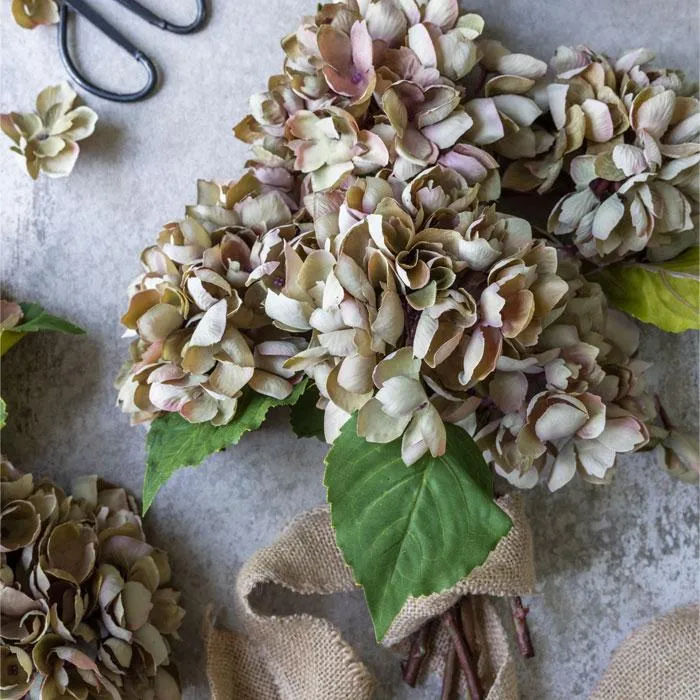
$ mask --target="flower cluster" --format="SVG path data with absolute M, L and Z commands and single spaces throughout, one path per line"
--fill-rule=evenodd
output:
M 654 259 L 669 259 L 697 241 L 696 220 L 698 209 L 697 183 L 700 172 L 700 104 L 696 98 L 684 95 L 682 76 L 677 72 L 649 67 L 654 55 L 644 48 L 628 52 L 613 62 L 583 46 L 574 48 L 560 47 L 551 62 L 557 77 L 547 87 L 548 112 L 555 130 L 550 148 L 537 158 L 523 158 L 510 165 L 504 176 L 505 186 L 518 190 L 549 190 L 564 169 L 573 181 L 576 190 L 564 196 L 556 205 L 549 218 L 549 230 L 557 235 L 571 234 L 581 255 L 594 262 L 607 262 L 648 249 Z
M 288 243 L 301 244 L 309 227 L 293 223 L 293 201 L 283 190 L 266 185 L 249 173 L 236 182 L 222 187 L 210 182 L 200 182 L 198 204 L 189 208 L 184 221 L 167 225 L 159 235 L 157 245 L 147 248 L 142 255 L 143 273 L 131 284 L 129 307 L 122 320 L 133 340 L 130 361 L 120 379 L 119 403 L 137 422 L 150 420 L 160 412 L 178 412 L 189 421 L 226 425 L 233 417 L 243 388 L 280 399 L 291 394 L 294 372 L 284 369 L 283 362 L 301 348 L 303 341 L 275 328 L 263 311 L 267 288 L 283 284 L 285 264 L 283 250 Z
M 23 474 L 3 458 L 0 464 L 2 523 L 0 582 L 0 652 L 2 656 L 2 698 L 20 699 L 35 691 L 45 700 L 67 697 L 121 700 L 180 698 L 178 675 L 170 660 L 170 639 L 176 639 L 184 612 L 179 605 L 179 593 L 169 586 L 170 572 L 167 554 L 147 544 L 135 501 L 126 492 L 94 476 L 78 478 L 70 497 L 54 483 Z
M 457 0 L 347 0 L 322 6 L 283 42 L 284 70 L 250 101 L 251 112 L 234 129 L 252 148 L 245 176 L 225 186 L 200 182 L 198 203 L 181 223 L 168 224 L 142 258 L 144 271 L 131 287 L 129 308 L 123 320 L 134 340 L 131 360 L 122 376 L 120 403 L 136 422 L 176 411 L 187 421 L 225 425 L 235 418 L 236 401 L 249 390 L 283 400 L 305 375 L 317 386 L 327 442 L 332 443 L 351 416 L 357 415 L 357 433 L 372 444 L 400 440 L 403 461 L 409 466 L 428 453 L 435 457 L 446 452 L 446 423 L 458 424 L 473 436 L 490 465 L 513 484 L 527 489 L 543 478 L 555 490 L 577 474 L 597 484 L 609 480 L 617 455 L 655 445 L 669 433 L 653 426 L 657 409 L 643 389 L 646 364 L 637 359 L 637 326 L 609 306 L 601 287 L 588 279 L 572 247 L 534 233 L 527 220 L 499 212 L 500 164 L 509 160 L 504 185 L 546 190 L 564 171 L 599 174 L 559 204 L 552 218 L 560 235 L 574 215 L 596 225 L 592 240 L 577 222 L 576 241 L 583 255 L 597 260 L 635 250 L 628 231 L 651 206 L 650 232 L 642 246 L 674 244 L 693 212 L 688 179 L 696 163 L 696 102 L 678 95 L 679 80 L 675 73 L 645 69 L 649 57 L 637 51 L 620 59 L 613 70 L 604 58 L 583 50 L 557 52 L 557 81 L 546 85 L 546 64 L 483 37 L 484 22 L 477 14 L 460 14 Z M 627 210 L 604 238 L 598 235 L 601 218 L 617 202 Z M 580 204 L 594 197 L 595 211 Z
M 36 111 L 31 113 L 20 113 L 14 112 L 0 115 L 0 128 L 14 143 L 10 150 L 22 157 L 25 161 L 27 172 L 35 180 L 42 171 L 50 177 L 64 177 L 70 174 L 77 160 L 80 150 L 77 142 L 90 136 L 94 131 L 97 120 L 97 114 L 87 106 L 72 107 L 77 95 L 66 82 L 43 89 L 36 99 Z
M 284 73 L 271 77 L 267 91 L 254 95 L 250 101 L 251 113 L 235 127 L 236 136 L 253 145 L 252 167 L 282 169 L 308 174 L 308 186 L 315 191 L 334 189 L 350 175 L 376 174 L 386 169 L 397 179 L 405 182 L 443 158 L 450 167 L 459 167 L 470 183 L 490 181 L 479 193 L 482 199 L 496 199 L 500 191 L 496 161 L 480 147 L 493 144 L 495 152 L 514 158 L 539 153 L 549 145 L 545 131 L 536 132 L 530 125 L 542 112 L 531 95 L 538 79 L 546 73 L 546 64 L 528 55 L 511 53 L 498 42 L 481 39 L 484 21 L 478 14 L 461 14 L 457 0 L 347 0 L 322 6 L 315 16 L 305 18 L 296 32 L 283 39 Z

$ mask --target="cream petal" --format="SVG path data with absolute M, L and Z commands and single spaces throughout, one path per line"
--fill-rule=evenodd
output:
M 498 408 L 505 413 L 510 413 L 518 411 L 525 405 L 528 387 L 528 382 L 526 376 L 521 372 L 496 372 L 493 379 L 489 382 L 489 394 Z
M 548 481 L 548 489 L 553 492 L 561 488 L 569 482 L 574 477 L 576 470 L 576 456 L 574 450 L 573 442 L 568 442 L 558 453 L 554 461 L 552 471 Z
M 226 299 L 221 299 L 208 309 L 198 323 L 193 333 L 190 343 L 190 347 L 199 346 L 207 347 L 211 346 L 219 342 L 222 338 L 226 329 L 227 305 Z
M 540 116 L 542 112 L 535 102 L 529 98 L 522 95 L 511 95 L 495 95 L 492 99 L 498 111 L 508 116 L 517 124 L 522 127 L 530 126 L 536 118 Z
M 596 99 L 588 98 L 580 105 L 586 117 L 586 125 L 585 134 L 587 138 L 594 142 L 603 143 L 608 141 L 614 136 L 614 126 L 610 110 L 607 104 Z
M 278 399 L 285 399 L 290 395 L 293 389 L 293 385 L 289 382 L 281 377 L 262 370 L 256 369 L 249 381 L 249 386 L 258 393 Z
M 642 149 L 628 144 L 617 144 L 612 151 L 612 159 L 616 166 L 628 176 L 634 175 L 642 172 L 647 169 L 648 165 Z
M 535 424 L 535 433 L 542 442 L 551 442 L 565 438 L 571 437 L 588 421 L 588 416 L 583 405 L 579 407 L 561 402 L 556 402 L 549 406 Z
M 484 145 L 496 142 L 505 135 L 504 128 L 496 106 L 492 98 L 478 98 L 468 101 L 464 106 L 464 110 L 472 119 L 473 123 L 466 135 L 470 141 L 476 145 Z
M 403 415 L 411 415 L 428 401 L 424 390 L 418 381 L 404 376 L 397 376 L 386 379 L 374 398 L 381 403 L 383 411 L 393 418 Z
M 351 417 L 351 413 L 344 411 L 339 407 L 330 401 L 324 412 L 324 439 L 328 444 L 332 444 L 339 434 L 343 426 Z
M 141 315 L 136 324 L 140 337 L 149 342 L 155 342 L 166 338 L 175 330 L 181 327 L 184 320 L 178 309 L 171 305 L 161 303 L 151 307 L 146 312 Z
M 286 329 L 303 331 L 312 329 L 309 321 L 312 309 L 308 304 L 290 298 L 283 294 L 276 294 L 268 289 L 265 301 L 265 311 L 270 318 L 279 323 L 281 327 Z
M 625 211 L 624 203 L 617 195 L 613 195 L 603 202 L 596 211 L 592 226 L 592 233 L 595 238 L 599 240 L 607 240 L 624 215 Z
M 636 129 L 645 131 L 655 138 L 660 139 L 667 130 L 674 111 L 676 96 L 672 90 L 664 90 L 650 97 L 646 97 L 647 91 L 640 93 L 633 106 L 633 115 L 634 125 Z
M 400 416 L 392 419 L 383 411 L 380 402 L 375 399 L 371 399 L 359 410 L 357 422 L 357 431 L 359 436 L 363 437 L 367 442 L 384 444 L 394 441 L 401 436 L 411 419 L 410 414 Z
M 424 127 L 421 132 L 424 136 L 441 149 L 446 149 L 454 145 L 465 132 L 470 129 L 473 123 L 472 119 L 466 112 L 459 110 L 455 110 L 452 114 L 442 121 L 432 125 Z
M 427 28 L 424 24 L 417 24 L 409 27 L 407 39 L 408 46 L 417 56 L 423 66 L 433 68 L 437 67 L 437 56 L 433 42 Z

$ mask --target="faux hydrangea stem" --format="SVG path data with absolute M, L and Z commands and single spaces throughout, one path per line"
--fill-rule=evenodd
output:
M 521 655 L 526 658 L 531 658 L 535 656 L 535 652 L 532 643 L 529 628 L 526 620 L 529 608 L 523 606 L 521 598 L 518 595 L 510 599 L 511 612 L 515 627 L 517 643 Z
M 429 651 L 433 636 L 436 621 L 434 619 L 429 621 L 413 634 L 410 649 L 407 659 L 401 663 L 404 681 L 411 687 L 415 687 L 422 664 Z
M 454 692 L 455 678 L 458 672 L 457 667 L 457 655 L 455 646 L 452 642 L 447 655 L 446 662 L 443 678 L 441 696 L 441 700 L 452 700 Z
M 469 693 L 471 700 L 481 700 L 484 696 L 481 684 L 477 674 L 476 665 L 475 661 L 463 635 L 458 614 L 458 607 L 456 606 L 442 614 L 442 619 L 454 645 L 458 662 L 465 676 Z

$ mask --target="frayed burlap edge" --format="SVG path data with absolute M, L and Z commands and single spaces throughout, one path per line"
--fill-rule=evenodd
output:
M 295 614 L 282 617 L 262 614 L 250 604 L 251 592 L 274 583 L 300 594 L 327 594 L 352 590 L 356 584 L 336 545 L 328 509 L 324 507 L 303 513 L 292 521 L 276 542 L 255 554 L 243 568 L 237 580 L 237 601 L 247 636 L 207 625 L 207 671 L 214 700 L 369 700 L 373 695 L 375 683 L 373 677 L 335 627 L 325 620 L 305 614 Z M 482 596 L 501 596 L 532 593 L 535 585 L 532 540 L 520 495 L 510 495 L 499 500 L 499 504 L 512 518 L 513 526 L 482 565 L 448 591 L 408 601 L 382 641 L 387 647 L 399 644 L 429 619 L 441 614 L 467 593 L 478 594 L 474 603 L 478 632 L 480 674 L 488 690 L 488 700 L 516 700 L 518 696 L 514 661 L 511 657 L 504 629 L 491 601 Z M 444 632 L 439 631 L 426 665 L 429 671 L 441 671 L 448 644 Z

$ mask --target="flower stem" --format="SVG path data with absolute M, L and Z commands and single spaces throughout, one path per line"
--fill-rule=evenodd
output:
M 529 628 L 526 620 L 529 608 L 523 606 L 521 598 L 518 596 L 510 598 L 510 603 L 511 611 L 515 627 L 517 643 L 521 655 L 526 658 L 531 658 L 535 656 L 535 652 L 532 643 Z
M 459 664 L 465 676 L 469 693 L 471 700 L 482 700 L 484 696 L 480 681 L 477 674 L 475 660 L 467 644 L 462 631 L 458 613 L 458 605 L 446 611 L 441 617 L 451 638 Z
M 443 678 L 441 696 L 441 700 L 452 700 L 455 683 L 455 677 L 457 674 L 457 655 L 455 645 L 451 642 L 448 653 Z
M 427 622 L 418 630 L 412 635 L 411 644 L 408 656 L 401 664 L 404 682 L 411 687 L 415 687 L 422 664 L 429 651 L 435 626 L 435 620 L 433 619 Z

